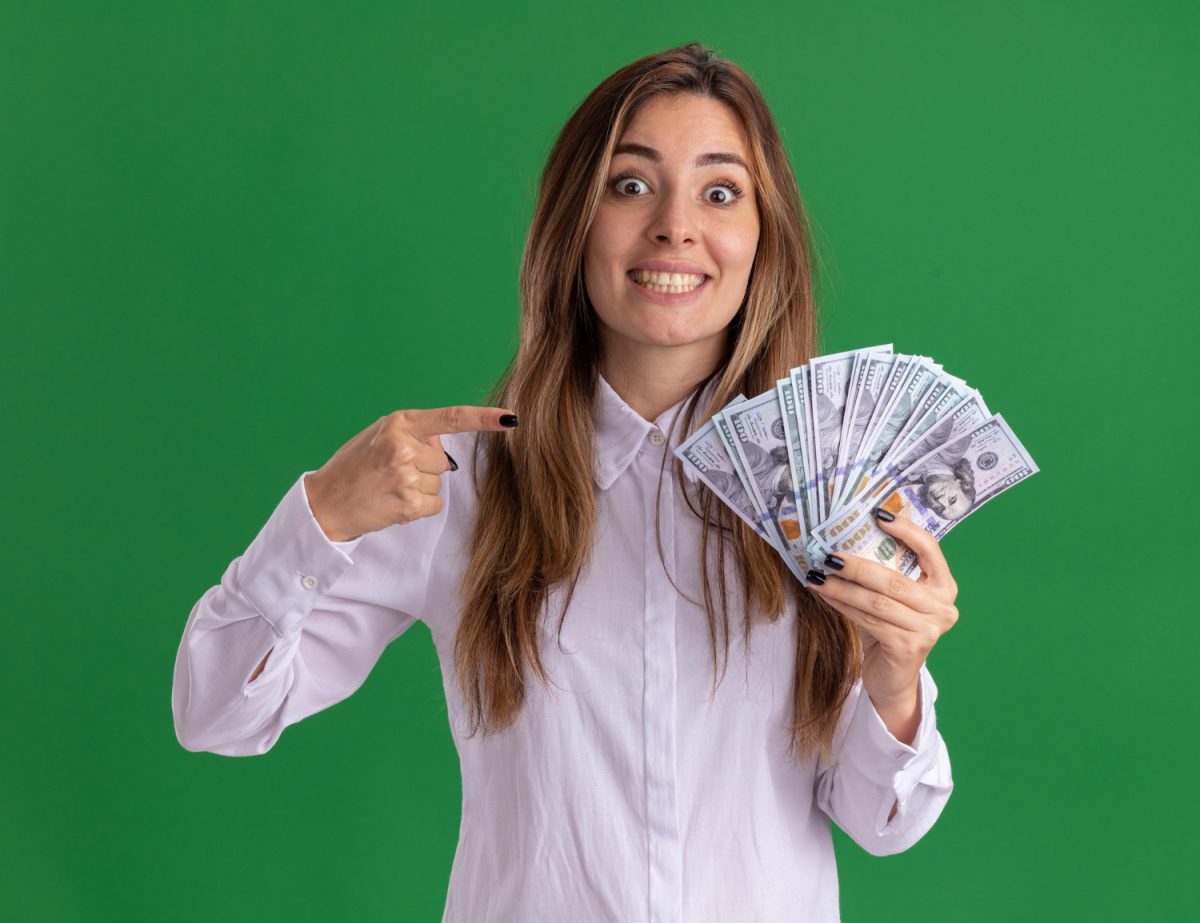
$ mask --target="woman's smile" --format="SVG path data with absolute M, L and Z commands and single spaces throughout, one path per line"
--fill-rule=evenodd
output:
M 705 275 L 655 272 L 640 270 L 630 270 L 627 275 L 633 287 L 640 296 L 659 304 L 670 305 L 684 304 L 696 300 L 709 286 L 712 277 Z

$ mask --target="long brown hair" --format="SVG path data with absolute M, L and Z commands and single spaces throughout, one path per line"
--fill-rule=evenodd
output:
M 552 588 L 567 588 L 559 631 L 582 567 L 590 552 L 596 515 L 593 406 L 600 343 L 583 281 L 584 241 L 605 191 L 614 147 L 643 102 L 661 94 L 691 93 L 716 98 L 738 115 L 748 137 L 760 218 L 760 236 L 744 303 L 731 323 L 724 359 L 686 403 L 681 423 L 687 432 L 737 395 L 766 392 L 793 366 L 809 360 L 817 348 L 812 244 L 797 184 L 769 107 L 748 74 L 695 41 L 630 63 L 606 79 L 572 113 L 553 146 L 543 172 L 520 270 L 521 323 L 518 351 L 491 396 L 493 403 L 516 410 L 522 423 L 514 432 L 481 434 L 476 445 L 478 503 L 471 554 L 461 586 L 462 616 L 455 643 L 455 663 L 472 733 L 501 731 L 515 720 L 524 700 L 526 664 L 547 684 L 538 642 L 538 622 Z M 755 620 L 777 621 L 792 595 L 799 620 L 789 753 L 803 760 L 818 746 L 827 760 L 838 714 L 861 668 L 862 647 L 853 625 L 815 595 L 804 590 L 768 544 L 705 489 L 689 506 L 702 521 L 701 569 L 716 688 L 728 666 L 730 589 L 725 580 L 727 552 L 733 554 L 747 642 Z M 682 465 L 672 457 L 675 476 L 686 498 Z M 710 400 L 699 417 L 698 398 L 710 383 Z

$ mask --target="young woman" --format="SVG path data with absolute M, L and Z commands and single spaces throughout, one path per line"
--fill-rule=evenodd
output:
M 759 394 L 816 351 L 811 242 L 792 171 L 765 101 L 745 72 L 692 43 L 633 62 L 602 82 L 570 117 L 548 157 L 521 267 L 520 347 L 490 406 L 394 411 L 350 439 L 325 465 L 298 478 L 249 548 L 196 604 L 187 623 L 175 666 L 173 706 L 182 746 L 235 756 L 265 753 L 286 727 L 353 694 L 388 644 L 421 619 L 436 643 L 463 778 L 462 824 L 445 906 L 445 921 L 825 921 L 840 917 L 830 819 L 873 855 L 904 851 L 933 825 L 953 789 L 948 756 L 934 717 L 936 688 L 924 662 L 936 639 L 956 621 L 954 581 L 935 541 L 905 520 L 882 526 L 919 553 L 922 578 L 914 582 L 863 558 L 830 559 L 828 582 L 802 587 L 770 547 L 708 491 L 685 480 L 671 449 L 737 393 Z

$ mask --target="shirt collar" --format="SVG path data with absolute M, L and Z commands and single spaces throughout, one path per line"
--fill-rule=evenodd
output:
M 598 374 L 593 411 L 595 424 L 597 456 L 595 470 L 596 484 L 603 490 L 607 490 L 629 465 L 651 433 L 657 430 L 667 437 L 667 446 L 672 452 L 686 437 L 679 426 L 671 430 L 675 417 L 691 394 L 664 412 L 652 422 L 643 418 L 622 399 L 602 375 Z M 706 392 L 715 386 L 716 378 L 706 388 Z

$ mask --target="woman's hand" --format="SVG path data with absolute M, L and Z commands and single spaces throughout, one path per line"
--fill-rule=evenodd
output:
M 864 688 L 893 736 L 911 745 L 919 723 L 919 672 L 934 644 L 957 622 L 957 585 L 936 540 L 905 516 L 889 522 L 877 517 L 878 526 L 917 553 L 921 576 L 916 581 L 877 562 L 855 555 L 827 557 L 824 585 L 811 580 L 810 588 L 858 626 L 864 649 L 862 676 Z
M 439 434 L 506 430 L 516 426 L 517 418 L 502 408 L 458 406 L 426 410 L 399 410 L 386 415 L 348 441 L 322 467 L 305 478 L 305 490 L 315 519 L 330 540 L 345 541 L 388 526 L 438 514 L 442 508 L 440 474 L 457 467 L 441 446 Z

